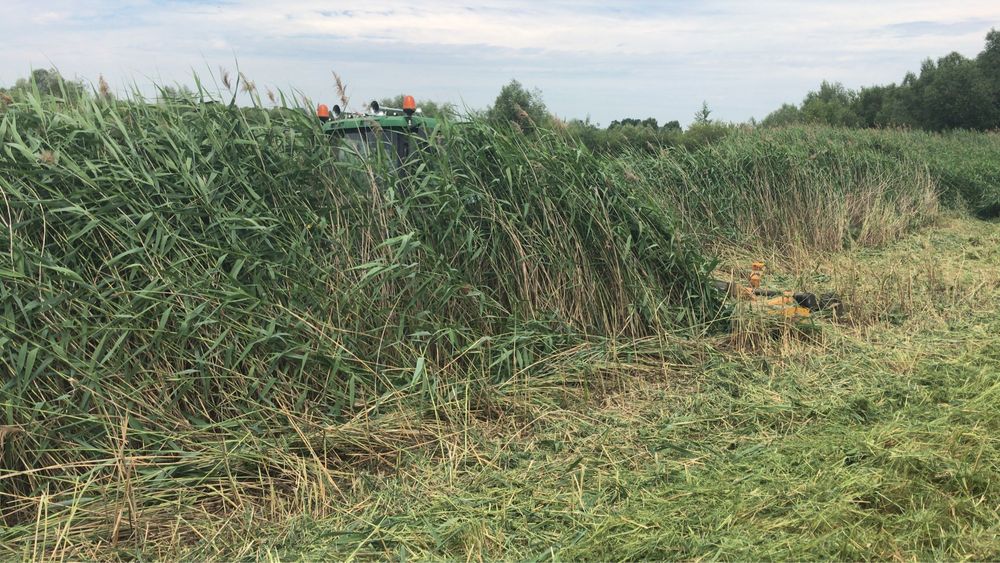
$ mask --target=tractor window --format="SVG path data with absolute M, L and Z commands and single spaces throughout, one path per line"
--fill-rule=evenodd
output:
M 339 160 L 349 160 L 369 157 L 381 150 L 383 155 L 391 158 L 396 168 L 400 168 L 410 156 L 415 148 L 414 142 L 423 137 L 419 132 L 411 132 L 406 130 L 393 128 L 384 128 L 377 132 L 369 128 L 364 129 L 348 130 L 342 133 L 343 144 L 339 150 Z
M 342 148 L 340 152 L 341 160 L 347 160 L 353 157 L 366 156 L 370 154 L 373 138 L 372 131 L 367 130 L 360 130 L 346 131 L 343 136 L 346 146 Z
M 409 133 L 397 130 L 385 130 L 384 134 L 386 137 L 386 145 L 395 157 L 398 164 L 400 165 L 406 161 L 410 154 L 411 150 L 410 144 L 412 139 Z

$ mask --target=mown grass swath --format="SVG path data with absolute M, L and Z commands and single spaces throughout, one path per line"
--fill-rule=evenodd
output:
M 701 321 L 717 311 L 716 296 L 708 290 L 710 263 L 647 195 L 629 189 L 626 180 L 555 135 L 533 139 L 475 124 L 443 131 L 409 174 L 395 174 L 377 162 L 340 162 L 312 116 L 296 109 L 262 110 L 173 98 L 160 104 L 92 98 L 66 104 L 54 99 L 30 96 L 5 108 L 1 123 L 0 187 L 4 196 L 0 342 L 3 424 L 13 432 L 5 441 L 0 489 L 6 544 L 37 526 L 61 523 L 64 542 L 91 533 L 137 534 L 176 511 L 168 505 L 227 502 L 219 490 L 259 497 L 313 454 L 310 432 L 296 432 L 294 418 L 320 416 L 329 424 L 371 404 L 374 398 L 401 388 L 427 398 L 470 392 L 469 388 L 527 373 L 545 374 L 544 354 L 587 339 L 636 338 Z

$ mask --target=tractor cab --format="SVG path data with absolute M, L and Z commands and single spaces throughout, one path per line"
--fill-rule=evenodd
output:
M 338 148 L 338 157 L 342 160 L 354 160 L 383 157 L 389 158 L 395 168 L 401 168 L 413 152 L 426 142 L 429 134 L 437 125 L 437 119 L 422 116 L 412 96 L 404 96 L 402 108 L 383 107 L 375 100 L 361 113 L 344 112 L 337 104 L 332 109 L 323 104 L 318 105 L 317 116 L 322 121 L 324 130 L 332 137 Z

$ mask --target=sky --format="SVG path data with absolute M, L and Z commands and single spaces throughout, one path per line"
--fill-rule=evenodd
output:
M 549 110 L 563 118 L 589 118 L 602 126 L 621 117 L 656 117 L 661 123 L 675 119 L 687 124 L 705 100 L 716 118 L 733 122 L 762 117 L 785 102 L 796 102 L 825 79 L 852 87 L 900 81 L 908 70 L 918 70 L 922 60 L 956 51 L 970 57 L 982 50 L 987 31 L 1000 27 L 1000 0 L 845 0 L 837 1 L 521 0 L 491 1 L 399 0 L 0 0 L 0 86 L 9 85 L 35 68 L 57 67 L 63 75 L 95 83 L 102 74 L 114 90 L 125 91 L 134 85 L 149 93 L 153 84 L 192 84 L 194 73 L 210 84 L 223 67 L 234 73 L 237 66 L 260 88 L 299 92 L 318 102 L 335 102 L 334 71 L 344 79 L 353 106 L 402 93 L 472 108 L 488 107 L 504 84 L 515 78 L 528 87 L 540 89 Z

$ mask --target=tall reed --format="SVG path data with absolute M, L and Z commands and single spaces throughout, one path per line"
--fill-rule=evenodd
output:
M 931 220 L 937 214 L 939 185 L 925 163 L 906 151 L 887 151 L 880 136 L 871 132 L 815 128 L 737 130 L 716 143 L 691 150 L 681 148 L 666 150 L 658 157 L 630 155 L 617 163 L 641 183 L 649 184 L 661 198 L 662 205 L 672 209 L 684 219 L 686 230 L 699 233 L 711 240 L 784 248 L 792 246 L 818 250 L 837 250 L 854 244 L 879 245 Z
M 72 103 L 30 95 L 7 106 L 0 118 L 0 221 L 0 409 L 4 434 L 0 472 L 0 545 L 13 546 L 40 527 L 60 531 L 39 540 L 46 551 L 87 538 L 111 541 L 168 533 L 180 509 L 190 519 L 241 497 L 254 504 L 277 488 L 302 486 L 301 471 L 324 472 L 369 443 L 337 426 L 377 405 L 376 398 L 397 393 L 429 402 L 457 399 L 517 376 L 553 374 L 549 357 L 574 345 L 653 337 L 713 317 L 719 306 L 708 277 L 712 264 L 649 195 L 632 189 L 624 177 L 555 134 L 531 138 L 477 123 L 435 131 L 428 148 L 402 174 L 381 160 L 341 161 L 311 113 L 295 107 L 269 111 L 172 96 L 157 104 L 95 96 Z M 196 523 L 181 531 L 196 536 Z

